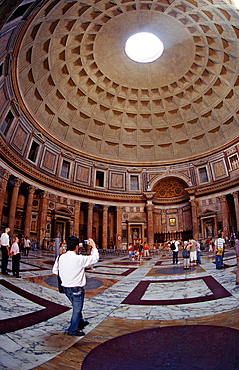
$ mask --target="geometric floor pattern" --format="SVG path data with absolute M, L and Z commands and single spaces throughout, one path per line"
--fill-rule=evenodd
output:
M 20 266 L 21 272 L 21 279 L 14 278 L 11 273 L 11 259 L 8 265 L 9 276 L 0 275 L 1 288 L 0 293 L 0 369 L 60 369 L 133 369 L 181 369 L 216 369 L 239 370 L 237 349 L 239 328 L 239 286 L 235 285 L 236 258 L 233 249 L 226 249 L 224 261 L 225 268 L 221 270 L 215 269 L 214 256 L 204 250 L 201 265 L 194 266 L 189 270 L 183 270 L 183 260 L 179 251 L 179 264 L 173 266 L 171 251 L 159 251 L 140 262 L 124 257 L 103 258 L 94 266 L 95 270 L 86 270 L 87 282 L 83 312 L 84 316 L 90 323 L 85 329 L 85 336 L 80 338 L 65 335 L 71 314 L 71 305 L 66 296 L 57 291 L 55 276 L 51 271 L 54 260 L 54 252 L 42 250 L 31 251 L 29 257 L 22 257 Z M 188 345 L 184 349 L 184 341 Z

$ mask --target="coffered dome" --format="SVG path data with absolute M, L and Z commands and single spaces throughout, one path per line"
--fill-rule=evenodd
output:
M 239 42 L 238 12 L 234 7 L 226 2 L 179 0 L 146 1 L 108 0 L 80 2 L 76 1 L 69 2 L 63 1 L 50 1 L 25 25 L 18 46 L 17 79 L 18 96 L 22 103 L 23 110 L 35 123 L 37 129 L 44 132 L 60 145 L 89 157 L 96 157 L 106 161 L 127 162 L 138 164 L 180 161 L 195 158 L 220 149 L 238 137 L 239 83 L 239 68 L 238 64 Z M 150 63 L 137 63 L 128 58 L 124 50 L 126 41 L 133 33 L 149 31 L 161 39 L 164 45 L 164 52 L 160 58 Z

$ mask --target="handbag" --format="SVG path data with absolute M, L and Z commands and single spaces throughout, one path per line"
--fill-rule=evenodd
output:
M 58 290 L 60 293 L 64 293 L 64 287 L 62 286 L 62 282 L 60 277 L 59 274 L 59 272 L 57 276 L 58 282 Z
M 60 256 L 58 256 L 58 273 L 57 278 L 58 286 L 58 290 L 60 293 L 64 293 L 64 287 L 62 285 L 62 281 L 59 275 L 59 260 Z

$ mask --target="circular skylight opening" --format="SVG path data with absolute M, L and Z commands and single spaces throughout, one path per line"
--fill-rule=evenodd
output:
M 145 32 L 140 32 L 130 36 L 126 42 L 125 47 L 125 51 L 128 57 L 134 61 L 144 63 L 152 62 L 159 58 L 163 54 L 164 46 L 162 42 L 158 37 L 151 33 Z

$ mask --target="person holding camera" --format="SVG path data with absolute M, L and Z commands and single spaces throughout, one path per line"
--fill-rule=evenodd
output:
M 62 254 L 59 259 L 57 257 L 52 270 L 54 274 L 59 275 L 62 281 L 62 285 L 64 288 L 64 292 L 72 304 L 73 310 L 70 325 L 67 331 L 67 334 L 73 336 L 82 336 L 85 334 L 82 330 L 89 323 L 83 319 L 82 311 L 84 300 L 84 287 L 86 284 L 85 268 L 94 264 L 99 261 L 99 254 L 93 239 L 87 239 L 91 250 L 90 255 L 78 255 L 79 245 L 79 238 L 72 236 L 67 239 L 67 249 L 66 253 Z

